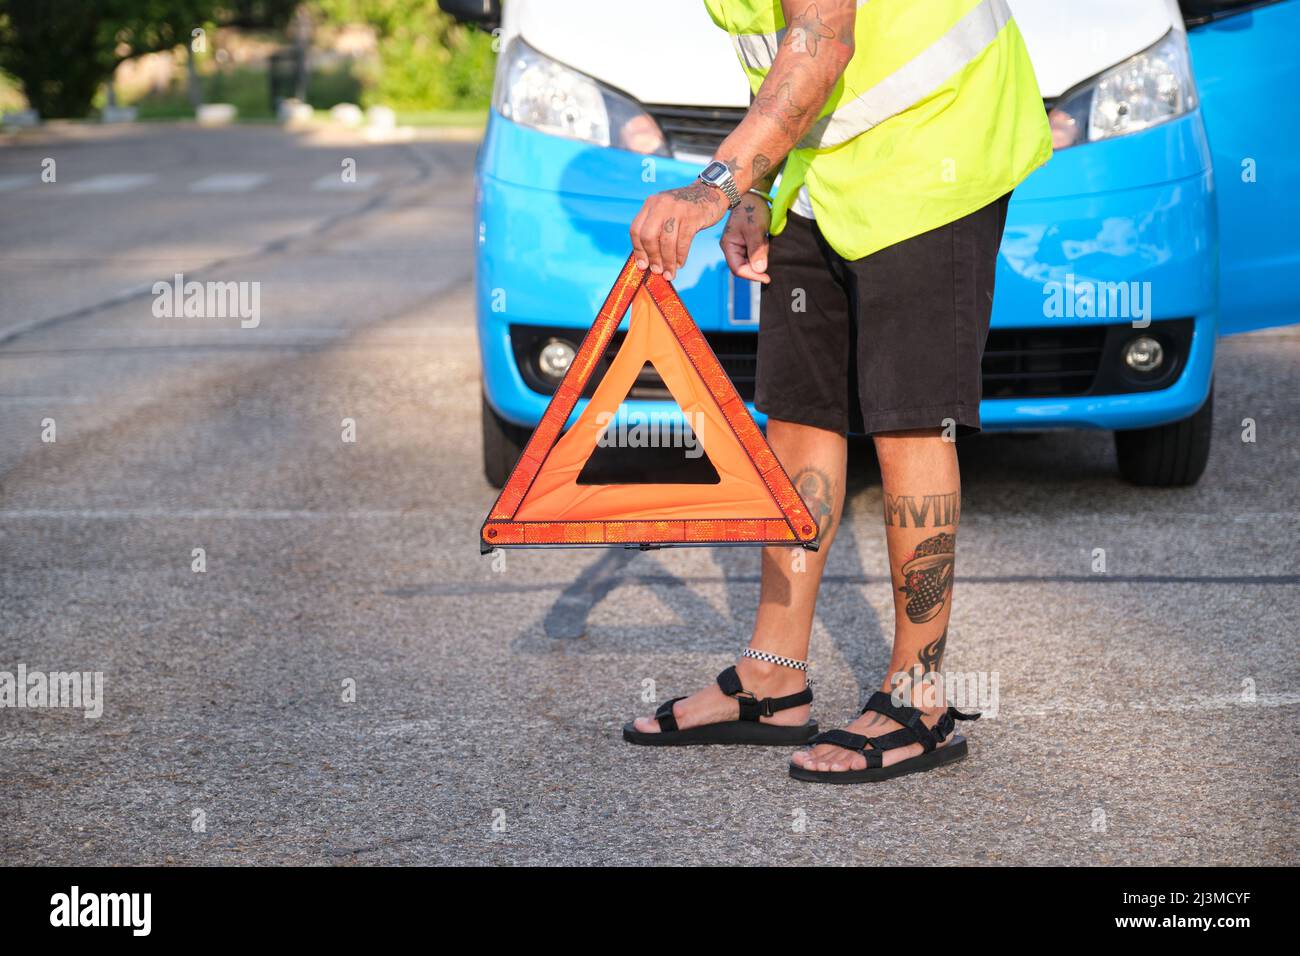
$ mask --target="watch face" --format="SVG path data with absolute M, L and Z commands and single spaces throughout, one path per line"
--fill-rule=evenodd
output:
M 721 179 L 728 171 L 727 166 L 719 161 L 713 161 L 704 169 L 700 175 L 701 178 L 710 183 L 715 183 Z

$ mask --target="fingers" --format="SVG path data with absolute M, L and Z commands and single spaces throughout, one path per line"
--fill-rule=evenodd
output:
M 767 272 L 769 249 L 769 239 L 765 230 L 756 230 L 749 240 L 749 261 L 750 267 L 759 281 L 765 284 L 770 281 Z
M 719 244 L 729 269 L 734 275 L 740 275 L 740 270 L 747 267 L 747 258 L 744 241 L 739 234 L 728 228 L 722 235 Z
M 633 248 L 638 257 L 638 267 L 648 267 L 651 272 L 662 275 L 670 281 L 685 263 L 692 241 L 697 230 L 693 224 L 683 222 L 671 204 L 665 206 L 657 203 L 652 199 L 644 207 L 633 224 Z
M 640 242 L 650 271 L 657 274 L 662 273 L 664 268 L 662 252 L 662 231 L 664 227 L 664 218 L 652 204 L 647 202 L 647 209 L 645 217 L 640 226 Z
M 671 280 L 678 270 L 684 266 L 688 258 L 690 247 L 697 232 L 694 226 L 678 224 L 675 230 L 676 241 L 674 248 L 674 260 L 671 265 L 666 267 L 665 278 Z
M 666 194 L 649 197 L 630 226 L 631 243 L 638 268 L 647 268 L 653 273 L 663 275 L 665 279 L 672 280 L 687 261 L 692 243 L 698 232 L 716 222 L 716 207 L 707 207 Z
M 647 201 L 641 208 L 630 226 L 630 237 L 637 268 L 644 269 L 648 267 L 648 258 L 641 237 L 641 231 L 646 221 L 649 202 Z
M 768 250 L 768 240 L 765 231 L 740 226 L 733 228 L 729 227 L 722 237 L 720 244 L 729 268 L 736 277 L 767 284 L 771 281 L 766 273 Z

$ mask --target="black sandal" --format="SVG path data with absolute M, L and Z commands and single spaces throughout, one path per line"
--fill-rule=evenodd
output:
M 622 738 L 629 743 L 651 746 L 680 746 L 713 744 L 738 745 L 796 746 L 810 742 L 818 732 L 817 722 L 812 720 L 801 726 L 783 726 L 759 722 L 759 717 L 769 717 L 780 711 L 811 703 L 813 695 L 809 686 L 794 694 L 783 697 L 758 699 L 751 693 L 744 691 L 735 667 L 731 666 L 718 675 L 717 682 L 724 694 L 737 698 L 740 706 L 739 720 L 718 722 L 679 730 L 673 712 L 673 705 L 684 698 L 678 697 L 661 704 L 654 715 L 660 726 L 660 732 L 649 733 L 636 730 L 633 722 L 624 725 Z
M 826 743 L 864 754 L 867 766 L 860 770 L 830 771 L 807 770 L 791 762 L 789 769 L 790 777 L 803 781 L 839 784 L 878 782 L 910 773 L 926 771 L 963 759 L 968 751 L 966 738 L 956 734 L 945 746 L 938 746 L 953 731 L 956 721 L 978 720 L 979 714 L 965 714 L 950 706 L 932 729 L 922 722 L 922 712 L 917 708 L 896 706 L 888 694 L 878 691 L 871 696 L 861 713 L 872 711 L 888 717 L 902 725 L 901 729 L 876 737 L 869 737 L 840 729 L 835 729 L 819 734 L 809 742 L 810 746 Z M 918 743 L 923 746 L 923 753 L 897 762 L 887 767 L 882 766 L 883 752 Z

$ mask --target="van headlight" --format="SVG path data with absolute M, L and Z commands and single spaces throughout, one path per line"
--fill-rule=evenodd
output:
M 1061 99 L 1049 112 L 1054 148 L 1059 150 L 1085 142 L 1093 142 L 1143 130 L 1190 112 L 1197 104 L 1185 33 L 1174 30 L 1150 48 L 1107 70 Z
M 603 146 L 613 146 L 644 154 L 669 155 L 666 140 L 654 119 L 632 99 L 569 67 L 547 57 L 516 36 L 507 46 L 498 65 L 493 94 L 493 106 L 503 117 L 542 132 Z

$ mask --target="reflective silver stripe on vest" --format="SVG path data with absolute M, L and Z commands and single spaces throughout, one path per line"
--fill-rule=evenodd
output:
M 826 149 L 843 143 L 909 108 L 975 59 L 994 41 L 1012 15 L 1005 0 L 983 0 L 952 27 L 937 41 L 893 73 L 850 102 L 841 104 L 831 113 L 819 120 L 799 143 L 800 148 Z
M 742 62 L 749 68 L 763 70 L 770 68 L 774 62 L 779 45 L 786 35 L 788 28 L 783 28 L 775 33 L 757 34 L 740 34 L 732 36 L 732 42 Z M 858 0 L 857 6 L 860 10 L 870 0 Z
M 786 32 L 784 28 L 774 34 L 745 34 L 732 36 L 733 44 L 743 64 L 751 69 L 762 70 L 769 69 L 774 61 L 780 43 Z

